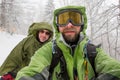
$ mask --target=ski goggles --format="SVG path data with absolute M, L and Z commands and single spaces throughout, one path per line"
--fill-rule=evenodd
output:
M 75 10 L 70 9 L 68 10 L 63 10 L 58 13 L 56 17 L 57 19 L 57 25 L 60 26 L 65 26 L 70 22 L 71 23 L 75 26 L 79 26 L 83 25 L 83 17 L 80 12 L 81 11 Z

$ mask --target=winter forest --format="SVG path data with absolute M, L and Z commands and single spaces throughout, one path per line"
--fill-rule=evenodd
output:
M 29 27 L 33 22 L 48 21 L 51 23 L 52 23 L 53 13 L 54 9 L 67 5 L 76 5 L 85 6 L 86 8 L 88 20 L 87 34 L 93 43 L 97 45 L 100 44 L 101 44 L 101 46 L 109 55 L 118 60 L 120 60 L 120 20 L 120 0 L 0 0 L 0 32 L 3 31 L 5 31 L 11 34 L 11 35 L 16 34 L 27 35 L 27 32 Z

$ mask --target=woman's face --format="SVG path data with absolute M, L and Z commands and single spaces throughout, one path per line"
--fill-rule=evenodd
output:
M 49 31 L 44 29 L 45 30 L 40 30 L 38 34 L 38 37 L 40 42 L 44 42 L 48 40 L 50 36 L 50 32 Z

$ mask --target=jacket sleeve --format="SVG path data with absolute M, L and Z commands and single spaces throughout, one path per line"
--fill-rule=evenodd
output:
M 49 66 L 51 62 L 52 56 L 52 52 L 51 45 L 48 44 L 50 43 L 46 44 L 35 52 L 34 56 L 32 56 L 30 64 L 26 67 L 23 68 L 19 71 L 15 80 L 26 80 L 23 78 L 30 78 L 31 76 L 31 79 L 37 78 L 38 78 L 38 74 L 47 80 L 47 79 L 49 75 L 49 71 L 48 73 Z M 36 80 L 38 79 L 34 79 Z M 38 80 L 40 80 L 39 78 Z
M 96 71 L 98 74 L 98 80 L 120 80 L 120 62 L 119 62 L 108 55 L 101 49 L 99 48 L 97 48 L 98 53 L 95 59 L 95 63 Z
M 18 67 L 21 67 L 20 63 L 21 65 L 23 55 L 20 53 L 23 53 L 23 48 L 24 40 L 20 42 L 16 45 L 16 46 L 11 52 L 6 59 L 0 68 L 0 74 L 1 76 L 9 72 L 14 72 L 16 74 L 18 70 Z M 9 45 L 8 44 L 8 46 L 9 46 Z

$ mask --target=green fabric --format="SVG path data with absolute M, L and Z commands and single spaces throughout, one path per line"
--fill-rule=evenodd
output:
M 32 34 L 28 36 L 18 43 L 16 46 L 11 52 L 8 56 L 6 60 L 4 62 L 0 68 L 0 74 L 1 76 L 6 73 L 9 72 L 14 71 L 12 72 L 16 73 L 22 68 L 28 65 L 32 56 L 34 55 L 35 51 L 39 49 L 41 47 L 46 43 L 51 40 L 52 36 L 52 34 L 50 39 L 49 37 L 49 40 L 44 43 L 40 43 L 36 38 L 36 35 L 33 34 L 36 34 L 37 30 L 38 32 L 39 30 L 45 28 L 43 29 L 47 29 L 52 32 L 52 25 L 51 27 L 48 23 L 42 22 L 40 23 L 33 23 L 35 24 L 31 27 L 30 25 L 29 34 Z
M 30 26 L 28 31 L 28 35 L 32 35 L 30 34 L 36 35 L 36 32 L 42 29 L 46 29 L 50 31 L 51 32 L 53 32 L 53 29 L 50 24 L 49 24 L 45 22 L 41 22 L 39 23 L 34 23 L 31 25 Z
M 87 60 L 88 62 L 88 79 L 90 80 L 95 75 L 91 65 L 88 60 L 89 59 L 85 59 L 84 53 L 83 49 L 84 50 L 85 45 L 88 41 L 88 38 L 86 36 L 85 31 L 87 27 L 87 20 L 85 12 L 85 8 L 84 7 L 68 6 L 63 8 L 55 10 L 54 15 L 54 22 L 53 20 L 54 25 L 56 38 L 56 42 L 58 46 L 62 51 L 67 65 L 67 71 L 70 78 L 70 80 L 74 80 L 73 77 L 73 67 L 77 69 L 78 76 L 79 80 L 86 80 L 84 79 L 85 75 L 85 68 L 84 61 Z M 72 8 L 76 8 L 83 12 L 82 13 L 84 17 L 84 27 L 83 31 L 84 37 L 82 40 L 80 40 L 75 49 L 73 57 L 71 54 L 71 48 L 67 45 L 63 39 L 63 38 L 58 30 L 57 26 L 55 22 L 56 22 L 56 20 L 55 16 L 58 11 L 59 13 L 59 10 L 66 8 L 64 9 Z M 50 42 L 46 44 L 41 48 L 40 48 L 32 58 L 31 62 L 30 62 L 29 66 L 28 66 L 24 68 L 20 71 L 19 71 L 16 79 L 14 80 L 19 80 L 21 77 L 26 76 L 32 76 L 38 73 L 41 73 L 45 68 L 49 67 L 50 64 L 52 59 L 52 42 Z M 95 59 L 95 64 L 96 70 L 99 74 L 104 73 L 108 73 L 112 74 L 113 75 L 120 78 L 120 63 L 111 58 L 107 55 L 106 54 L 102 49 L 98 48 L 97 50 L 98 52 L 97 57 Z M 52 80 L 60 80 L 62 79 L 57 79 L 56 73 L 59 73 L 61 71 L 60 68 L 60 64 L 58 64 L 54 69 L 54 71 L 52 75 Z M 110 72 L 114 71 L 111 73 Z M 114 73 L 115 70 L 116 72 Z M 48 76 L 47 74 L 46 76 Z
M 105 53 L 102 49 L 98 48 L 97 51 L 99 52 L 97 56 L 96 57 L 95 64 L 96 62 L 95 67 L 96 65 L 96 71 L 102 73 L 107 73 L 111 74 L 120 78 L 120 62 L 118 61 L 117 61 L 106 54 L 103 53 Z
M 50 62 L 52 58 L 52 44 L 50 41 L 49 43 L 45 45 L 37 51 L 35 55 L 32 58 L 32 60 L 28 67 L 23 68 L 20 72 L 19 71 L 16 79 L 17 80 L 19 80 L 20 77 L 25 76 L 32 76 L 36 74 L 36 73 L 40 73 L 43 69 L 50 65 Z M 75 50 L 74 57 L 71 56 L 71 54 L 69 54 L 71 50 L 70 49 L 70 48 L 63 44 L 65 43 L 58 41 L 57 42 L 58 46 L 60 47 L 63 52 L 63 54 L 65 58 L 67 64 L 67 68 L 70 79 L 71 80 L 73 80 L 73 66 L 77 68 L 79 80 L 84 80 L 85 72 L 84 60 L 83 49 L 84 44 L 86 41 L 86 39 L 85 39 L 79 44 L 78 45 Z M 99 74 L 102 73 L 109 73 L 120 78 L 120 63 L 111 58 L 107 55 L 102 50 L 98 48 L 97 51 L 98 49 L 98 54 L 95 61 L 96 66 L 96 70 Z M 94 72 L 89 62 L 88 64 L 88 68 L 89 66 L 88 73 L 89 73 L 88 76 L 89 80 L 94 76 Z M 53 75 L 53 79 L 51 80 L 59 80 L 56 77 L 56 73 L 59 73 L 60 72 L 60 68 L 59 63 L 57 67 L 56 65 Z M 112 62 L 113 64 L 110 63 Z M 108 67 L 103 67 L 106 66 Z M 99 51 L 100 50 L 102 51 Z M 75 64 L 77 65 L 74 65 Z M 114 72 L 115 71 L 117 72 Z

